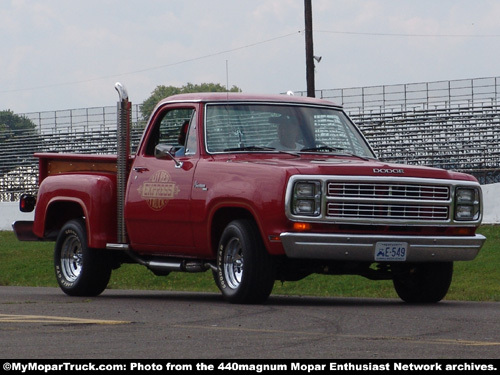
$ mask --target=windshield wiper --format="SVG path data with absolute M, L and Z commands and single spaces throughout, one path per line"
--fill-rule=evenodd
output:
M 345 148 L 326 146 L 328 145 L 320 145 L 316 147 L 314 147 L 301 149 L 300 152 L 333 152 L 337 154 L 338 155 L 343 155 L 360 158 L 360 159 L 365 160 L 371 160 L 367 157 L 358 155 L 346 150 Z M 338 152 L 340 151 L 341 153 Z
M 261 146 L 252 145 L 250 146 L 245 146 L 239 147 L 227 148 L 223 150 L 224 152 L 241 151 L 270 151 L 287 154 L 292 155 L 297 157 L 301 157 L 300 156 L 297 151 L 287 150 L 279 150 L 273 147 Z
M 224 149 L 225 152 L 230 151 L 275 151 L 275 149 L 271 147 L 258 146 L 254 145 L 249 145 L 251 146 L 245 146 L 229 148 Z
M 326 145 L 315 146 L 317 147 L 304 148 L 299 151 L 302 152 L 328 152 L 345 151 L 345 149 L 343 148 L 327 146 L 328 145 Z

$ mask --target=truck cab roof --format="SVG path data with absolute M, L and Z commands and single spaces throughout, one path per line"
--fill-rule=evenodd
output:
M 332 106 L 339 108 L 341 108 L 341 106 L 329 101 L 322 99 L 307 97 L 281 94 L 281 95 L 273 94 L 266 95 L 256 94 L 225 92 L 209 92 L 205 93 L 190 93 L 173 95 L 161 100 L 158 104 L 158 106 L 171 102 L 212 102 L 235 101 L 269 102 L 313 105 Z

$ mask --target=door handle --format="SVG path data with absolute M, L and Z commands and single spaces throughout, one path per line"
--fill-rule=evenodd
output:
M 146 167 L 134 167 L 133 170 L 139 173 L 145 172 L 150 170 Z

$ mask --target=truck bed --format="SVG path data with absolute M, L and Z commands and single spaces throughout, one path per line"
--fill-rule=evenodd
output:
M 39 185 L 47 176 L 75 172 L 107 172 L 116 173 L 117 168 L 116 164 L 117 160 L 117 155 L 111 155 L 83 154 L 59 153 L 36 153 L 35 156 L 39 158 Z

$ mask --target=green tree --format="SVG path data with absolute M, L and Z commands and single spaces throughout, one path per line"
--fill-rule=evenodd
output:
M 11 138 L 18 136 L 26 135 L 34 133 L 36 127 L 34 123 L 29 119 L 16 114 L 10 110 L 0 111 L 0 142 L 5 141 Z
M 147 120 L 150 116 L 157 103 L 161 100 L 169 96 L 177 94 L 185 93 L 208 92 L 225 92 L 227 91 L 226 87 L 215 83 L 207 83 L 197 84 L 187 83 L 186 85 L 179 87 L 160 85 L 154 89 L 150 97 L 145 100 L 142 104 L 141 111 L 144 119 Z M 234 85 L 228 92 L 241 92 L 241 89 Z
M 28 160 L 33 159 L 32 155 L 37 150 L 40 141 L 39 136 L 36 131 L 36 125 L 29 119 L 16 114 L 10 110 L 0 111 L 0 142 L 2 151 L 0 154 L 0 176 L 8 172 L 23 164 Z

